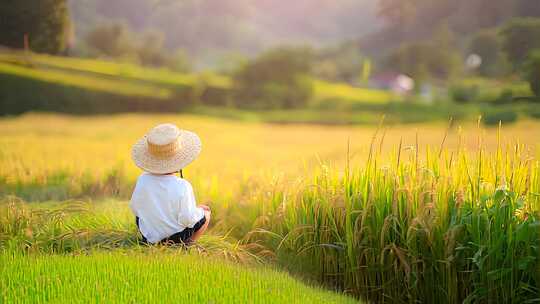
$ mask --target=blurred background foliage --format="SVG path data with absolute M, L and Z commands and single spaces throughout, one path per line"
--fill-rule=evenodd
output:
M 56 54 L 64 52 L 67 47 L 67 42 L 70 38 L 71 31 L 73 27 L 70 21 L 68 11 L 68 3 L 64 0 L 42 0 L 37 6 L 35 1 L 6 0 L 0 3 L 1 20 L 0 43 L 2 45 L 15 48 L 23 48 L 25 43 L 24 36 L 31 37 L 32 46 L 36 51 Z
M 313 91 L 312 85 L 309 78 L 311 71 L 312 59 L 312 55 L 308 49 L 275 49 L 264 54 L 243 66 L 234 74 L 235 86 L 235 95 L 233 99 L 235 104 L 241 107 L 270 108 L 291 108 L 305 106 L 312 95 Z
M 537 0 L 474 0 L 470 1 L 386 0 L 297 1 L 285 4 L 277 0 L 251 2 L 244 0 L 120 0 L 113 3 L 103 0 L 80 1 L 44 0 L 37 5 L 31 0 L 9 1 L 0 4 L 3 29 L 0 35 L 0 45 L 5 47 L 0 54 L 0 113 L 15 114 L 33 110 L 55 111 L 84 114 L 135 111 L 166 112 L 194 112 L 239 118 L 245 116 L 240 110 L 252 111 L 259 119 L 286 122 L 319 122 L 324 113 L 334 117 L 326 123 L 372 123 L 371 117 L 387 114 L 397 122 L 436 120 L 454 115 L 456 119 L 506 112 L 516 120 L 538 112 L 538 54 L 540 47 L 540 10 Z M 300 115 L 286 115 L 292 109 L 304 111 Z

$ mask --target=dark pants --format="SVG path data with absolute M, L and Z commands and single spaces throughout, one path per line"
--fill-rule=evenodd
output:
M 199 221 L 191 228 L 185 228 L 185 229 L 159 241 L 158 244 L 168 245 L 169 244 L 179 244 L 188 245 L 192 242 L 191 238 L 195 232 L 199 230 L 204 225 L 206 221 L 206 217 L 202 216 L 204 217 Z M 142 243 L 148 244 L 148 241 L 140 231 L 139 224 L 139 217 L 136 217 L 136 224 L 142 237 Z

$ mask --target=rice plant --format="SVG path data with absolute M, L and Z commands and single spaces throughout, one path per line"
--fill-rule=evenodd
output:
M 75 201 L 53 202 L 29 204 L 15 197 L 8 197 L 0 202 L 0 251 L 4 251 L 27 254 L 81 254 L 98 251 L 128 250 L 147 252 L 151 247 L 140 243 L 133 217 L 127 206 L 127 202 L 112 201 L 94 202 Z M 257 264 L 263 260 L 249 251 L 249 247 L 224 234 L 219 233 L 220 229 L 214 229 L 213 233 L 202 237 L 195 246 L 187 248 L 180 247 L 172 250 L 179 249 L 183 252 L 205 256 L 220 257 L 226 260 L 248 264 Z
M 480 137 L 477 152 L 468 152 L 461 148 L 453 152 L 443 149 L 428 149 L 420 153 L 418 144 L 407 151 L 400 145 L 389 165 L 382 165 L 372 142 L 372 153 L 362 169 L 347 168 L 344 172 L 323 168 L 311 180 L 289 190 L 282 190 L 260 198 L 265 214 L 249 237 L 274 252 L 278 261 L 289 268 L 373 302 L 378 303 L 530 303 L 540 301 L 540 165 L 522 145 L 502 147 L 491 153 L 485 152 Z

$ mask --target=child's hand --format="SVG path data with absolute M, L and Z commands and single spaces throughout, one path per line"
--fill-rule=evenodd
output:
M 200 206 L 199 204 L 199 207 L 206 211 L 210 212 L 210 207 L 206 205 L 201 204 Z

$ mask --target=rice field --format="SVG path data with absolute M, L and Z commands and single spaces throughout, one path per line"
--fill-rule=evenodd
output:
M 75 117 L 40 113 L 0 119 L 0 251 L 9 266 L 0 270 L 3 299 L 17 295 L 44 301 L 75 295 L 71 284 L 42 284 L 44 269 L 50 269 L 62 282 L 82 282 L 80 285 L 89 286 L 110 278 L 115 283 L 96 295 L 94 288 L 80 291 L 86 300 L 110 294 L 110 302 L 129 302 L 133 294 L 144 299 L 152 293 L 143 295 L 132 278 L 142 274 L 135 265 L 149 263 L 152 270 L 144 277 L 150 286 L 162 286 L 167 291 L 176 287 L 169 282 L 190 272 L 185 267 L 209 263 L 193 276 L 200 291 L 195 294 L 180 294 L 170 301 L 208 302 L 223 295 L 224 302 L 244 301 L 262 290 L 281 290 L 273 299 L 292 302 L 351 301 L 340 296 L 290 283 L 284 274 L 271 271 L 259 264 L 279 267 L 308 282 L 317 282 L 330 289 L 373 303 L 534 303 L 540 301 L 540 122 L 522 121 L 502 128 L 482 128 L 476 122 L 448 125 L 444 123 L 359 127 L 292 124 L 291 126 L 226 120 L 191 115 L 143 115 L 144 114 Z M 156 123 L 171 122 L 197 132 L 203 140 L 203 152 L 199 159 L 187 168 L 184 176 L 194 184 L 200 202 L 210 201 L 214 215 L 210 233 L 184 254 L 184 250 L 143 248 L 137 242 L 136 226 L 126 205 L 135 179 L 141 173 L 129 160 L 130 145 Z M 208 291 L 202 287 L 207 273 L 223 268 L 224 274 L 218 278 L 208 274 L 219 287 Z M 231 276 L 245 282 L 237 299 L 227 284 Z M 37 282 L 31 286 L 42 286 L 41 293 L 21 282 Z M 76 277 L 73 269 L 83 269 L 90 273 Z M 264 303 L 268 298 L 256 296 Z
M 443 150 L 428 150 L 422 160 L 415 152 L 406 155 L 397 152 L 395 157 L 388 165 L 377 163 L 377 158 L 370 159 L 364 169 L 351 169 L 340 175 L 332 170 L 324 170 L 314 176 L 312 180 L 291 189 L 276 191 L 258 202 L 267 206 L 264 218 L 250 234 L 254 241 L 265 244 L 276 254 L 278 260 L 291 270 L 307 273 L 332 287 L 344 290 L 375 303 L 532 303 L 540 300 L 540 163 L 522 147 L 517 146 L 488 153 L 480 147 L 475 157 L 461 151 L 453 154 Z
M 366 127 L 264 124 L 253 122 L 240 122 L 189 115 L 145 115 L 135 114 L 83 117 L 42 114 L 29 114 L 13 118 L 0 119 L 0 183 L 3 187 L 28 200 L 64 199 L 88 195 L 93 197 L 113 191 L 124 198 L 130 194 L 132 184 L 140 172 L 129 159 L 131 145 L 150 128 L 162 122 L 172 122 L 184 128 L 196 131 L 203 139 L 203 151 L 199 159 L 186 170 L 186 176 L 197 185 L 203 200 L 212 199 L 212 195 L 219 191 L 219 196 L 228 197 L 237 192 L 234 188 L 257 177 L 296 176 L 324 163 L 339 168 L 345 165 L 349 144 L 351 162 L 361 164 L 369 154 L 372 137 L 378 127 Z M 429 147 L 440 147 L 447 125 L 440 123 L 382 127 L 380 133 L 385 138 L 377 147 L 380 155 L 385 156 L 394 152 L 401 140 L 403 149 L 408 150 L 415 146 L 417 137 L 421 155 Z M 483 137 L 483 146 L 488 152 L 497 149 L 497 128 L 478 128 L 473 122 L 461 127 L 455 125 L 445 140 L 445 148 L 451 151 L 460 148 L 475 151 L 479 137 Z M 520 142 L 534 151 L 538 150 L 540 143 L 540 134 L 530 130 L 538 130 L 540 123 L 527 121 L 514 125 L 503 127 L 500 140 L 502 144 Z M 116 182 L 125 182 L 124 187 Z
M 9 303 L 198 303 L 356 303 L 352 298 L 338 295 L 320 288 L 308 287 L 284 273 L 268 268 L 240 267 L 220 260 L 179 253 L 105 253 L 101 252 L 88 256 L 45 256 L 25 256 L 4 254 L 0 255 L 0 260 L 5 266 L 0 269 L 0 302 Z

